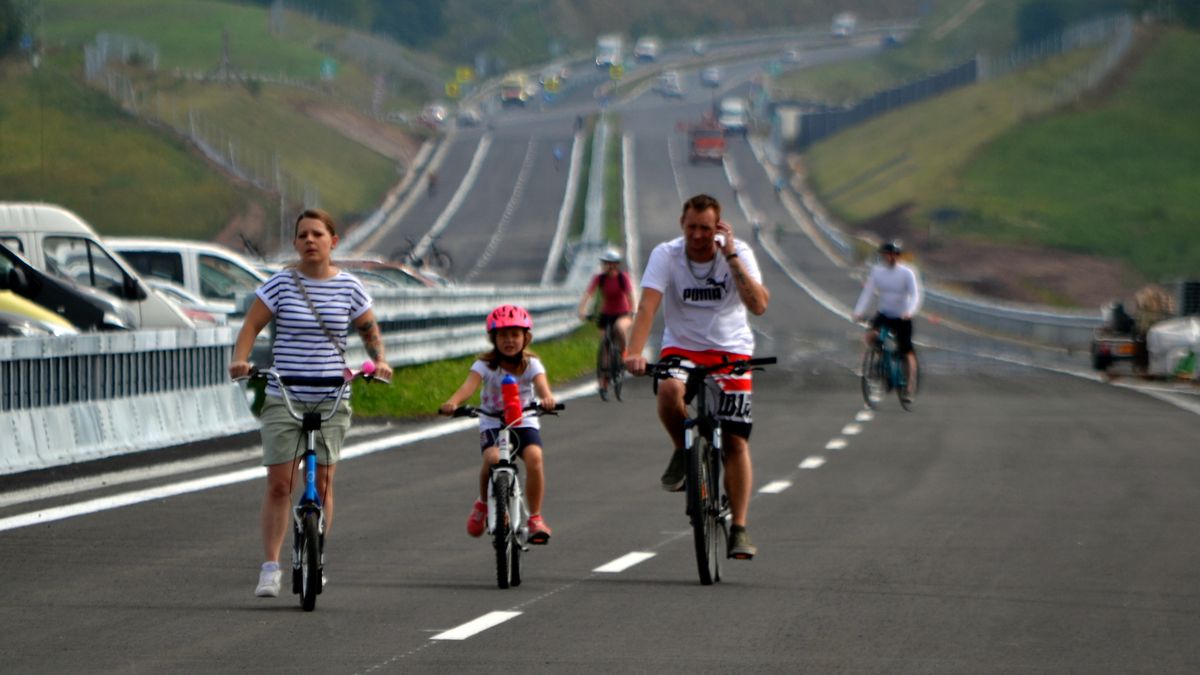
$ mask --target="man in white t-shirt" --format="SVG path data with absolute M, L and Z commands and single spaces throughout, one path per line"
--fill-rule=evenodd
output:
M 643 355 L 656 313 L 662 305 L 665 326 L 660 357 L 677 356 L 702 366 L 718 363 L 723 359 L 748 359 L 753 355 L 754 339 L 746 313 L 764 314 L 770 299 L 751 247 L 734 238 L 731 226 L 721 219 L 721 206 L 715 198 L 701 193 L 684 203 L 680 223 L 684 235 L 654 247 L 642 276 L 642 299 L 631 330 L 625 366 L 634 375 L 644 374 L 647 362 Z M 741 375 L 718 374 L 717 379 L 723 391 L 721 407 L 724 458 L 732 519 L 729 554 L 736 559 L 750 559 L 756 552 L 745 529 L 752 484 L 752 467 L 748 440 L 751 428 L 751 378 L 748 372 Z M 660 382 L 658 393 L 658 415 L 673 444 L 673 455 L 661 482 L 664 490 L 682 490 L 686 472 L 683 425 L 686 415 L 684 381 L 671 379 Z
M 905 356 L 908 366 L 906 400 L 911 401 L 917 382 L 917 362 L 912 341 L 913 330 L 912 319 L 919 310 L 923 299 L 923 294 L 916 272 L 907 265 L 898 262 L 903 252 L 901 244 L 897 241 L 890 241 L 880 245 L 879 253 L 883 262 L 872 267 L 854 309 L 853 318 L 856 322 L 864 320 L 866 310 L 873 296 L 878 295 L 877 311 L 872 321 L 867 337 L 868 344 L 874 344 L 878 339 L 878 328 L 884 324 L 895 337 L 898 353 Z

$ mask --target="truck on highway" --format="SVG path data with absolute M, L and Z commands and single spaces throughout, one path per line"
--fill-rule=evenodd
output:
M 605 34 L 597 37 L 596 43 L 595 62 L 597 68 L 609 68 L 615 65 L 621 64 L 623 60 L 623 40 L 621 36 L 616 34 Z
M 687 133 L 689 152 L 689 163 L 694 164 L 706 161 L 722 164 L 725 152 L 726 143 L 724 130 L 711 113 L 706 113 L 699 122 L 691 124 L 681 124 Z

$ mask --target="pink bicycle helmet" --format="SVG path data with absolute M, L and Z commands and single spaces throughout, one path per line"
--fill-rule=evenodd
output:
M 531 330 L 533 325 L 532 318 L 526 310 L 516 305 L 503 305 L 494 309 L 489 315 L 486 322 L 487 332 L 492 332 L 502 328 L 515 327 Z

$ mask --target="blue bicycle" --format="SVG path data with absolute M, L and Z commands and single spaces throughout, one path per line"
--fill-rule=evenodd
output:
M 913 398 L 911 393 L 916 391 L 916 374 L 909 374 L 909 365 L 906 358 L 898 354 L 894 334 L 885 326 L 880 326 L 877 338 L 866 349 L 863 356 L 861 375 L 861 385 L 864 401 L 871 409 L 876 409 L 887 392 L 896 391 L 902 407 L 906 410 L 912 410 Z M 910 375 L 914 386 L 909 387 Z
M 306 447 L 301 457 L 304 476 L 304 490 L 293 511 L 292 592 L 300 596 L 300 603 L 303 611 L 312 611 L 316 604 L 316 596 L 322 592 L 323 580 L 323 556 L 325 523 L 320 494 L 317 489 L 317 471 L 316 438 L 324 422 L 331 420 L 338 408 L 334 406 L 325 414 L 316 409 L 322 402 L 299 402 L 294 397 L 288 386 L 306 386 L 336 388 L 325 400 L 339 401 L 352 381 L 359 377 L 387 384 L 388 380 L 374 377 L 374 363 L 366 362 L 361 370 L 346 369 L 343 376 L 323 377 L 281 376 L 274 368 L 260 369 L 252 368 L 249 379 L 274 380 L 278 383 L 283 400 L 290 415 L 302 424 Z M 298 405 L 305 406 L 306 410 L 297 410 Z

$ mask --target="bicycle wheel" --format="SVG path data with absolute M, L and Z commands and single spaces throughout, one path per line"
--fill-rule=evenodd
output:
M 596 363 L 596 372 L 597 382 L 604 382 L 608 371 L 606 360 L 608 353 L 606 341 L 602 338 L 597 350 Z M 603 395 L 601 399 L 606 399 Z
M 517 533 L 519 526 L 514 528 L 509 543 L 511 554 L 509 564 L 509 581 L 510 587 L 518 587 L 521 583 L 521 562 L 522 548 Z M 520 514 L 514 519 L 519 521 L 525 518 L 528 509 L 522 509 L 519 505 L 515 504 L 515 495 L 513 495 L 514 506 L 509 509 L 509 514 Z
M 706 439 L 701 437 L 689 448 L 686 484 L 687 511 L 693 529 L 695 554 L 700 581 L 702 585 L 710 585 L 720 576 L 717 569 L 719 557 L 713 554 L 717 523 L 716 522 L 717 510 L 712 508 L 713 494 L 709 462 L 711 449 Z
M 615 342 L 609 342 L 609 381 L 615 396 L 618 401 L 622 400 L 622 387 L 624 376 L 624 369 L 620 350 Z
M 497 581 L 499 589 L 508 589 L 511 582 L 511 564 L 513 547 L 512 526 L 508 513 L 511 488 L 509 475 L 500 473 L 493 477 L 493 501 L 495 505 L 495 526 L 493 534 L 496 562 Z
M 863 398 L 867 406 L 873 409 L 877 408 L 879 403 L 882 399 L 885 387 L 882 357 L 882 353 L 876 349 L 868 348 L 864 353 L 861 369 L 861 386 Z
M 439 249 L 431 249 L 426 258 L 427 263 L 437 271 L 443 274 L 449 274 L 452 267 L 452 259 L 449 254 Z
M 315 607 L 317 594 L 320 593 L 321 579 L 320 563 L 318 513 L 309 510 L 302 518 L 302 541 L 300 549 L 301 558 L 300 562 L 301 586 L 300 602 L 304 611 L 312 611 Z

